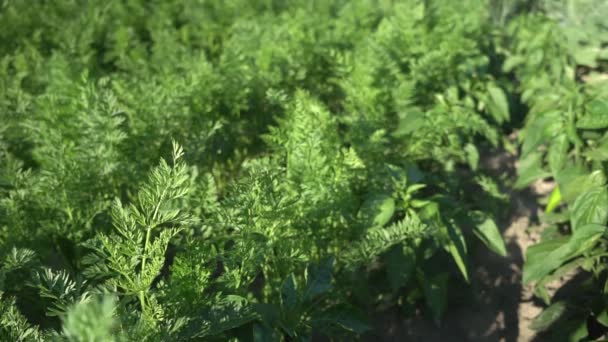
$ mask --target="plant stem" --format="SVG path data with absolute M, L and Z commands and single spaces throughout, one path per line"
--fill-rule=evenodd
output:
M 154 226 L 154 222 L 156 221 L 160 206 L 164 198 L 167 191 L 166 187 L 161 194 L 157 203 L 154 210 L 153 214 L 146 230 L 146 234 L 144 243 L 144 247 L 142 255 L 142 261 L 141 265 L 140 274 L 143 274 L 145 270 L 147 257 L 147 252 L 151 234 L 151 232 Z M 145 310 L 145 293 L 142 289 L 139 294 L 139 298 L 142 311 L 143 313 Z

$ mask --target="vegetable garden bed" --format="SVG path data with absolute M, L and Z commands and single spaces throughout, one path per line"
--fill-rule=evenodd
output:
M 195 340 L 282 341 L 307 340 L 552 340 L 583 341 L 603 338 L 608 330 L 607 191 L 608 129 L 608 2 L 597 0 L 322 0 L 143 1 L 138 0 L 34 2 L 8 0 L 0 4 L 0 341 L 178 341 Z

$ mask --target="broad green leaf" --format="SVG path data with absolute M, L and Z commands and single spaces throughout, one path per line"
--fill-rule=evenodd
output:
M 606 327 L 608 327 L 608 309 L 605 309 L 596 316 L 597 321 Z
M 594 246 L 596 242 L 606 231 L 606 226 L 592 223 L 590 223 L 580 227 L 574 232 L 567 245 L 567 250 L 563 252 L 564 258 L 571 258 L 575 256 L 579 255 L 589 250 Z
M 471 144 L 467 144 L 464 149 L 466 154 L 467 161 L 472 170 L 477 170 L 479 161 L 479 153 L 475 145 Z
M 521 189 L 527 186 L 538 179 L 542 179 L 551 175 L 542 168 L 542 154 L 539 152 L 535 152 L 533 153 L 529 153 L 524 159 L 520 160 L 520 164 L 518 168 L 518 178 L 514 186 L 517 189 Z
M 565 206 L 562 211 L 558 212 L 546 213 L 542 216 L 542 221 L 547 224 L 552 225 L 544 229 L 540 236 L 546 236 L 548 240 L 554 238 L 558 235 L 562 235 L 556 225 L 565 224 L 563 223 L 568 223 L 570 219 L 568 210 Z M 553 231 L 547 231 L 547 228 L 553 229 Z
M 570 272 L 581 266 L 585 263 L 585 259 L 580 258 L 567 263 L 559 268 L 550 275 L 546 277 L 540 282 L 535 286 L 535 294 L 542 298 L 547 305 L 551 303 L 551 301 L 548 293 L 546 290 L 546 284 L 547 284 L 566 275 Z
M 608 128 L 608 99 L 596 99 L 587 104 L 587 113 L 580 118 L 576 123 L 576 127 L 580 129 L 599 129 Z
M 363 219 L 366 224 L 370 226 L 382 226 L 389 222 L 393 215 L 395 210 L 395 202 L 393 198 L 386 194 L 378 194 L 369 196 L 363 204 L 360 211 Z
M 571 143 L 578 147 L 582 146 L 584 143 L 580 136 L 579 137 L 579 133 L 577 130 L 574 122 L 568 122 L 565 127 L 565 133 Z
M 604 161 L 608 160 L 608 134 L 605 134 L 602 138 L 598 140 L 596 144 L 588 150 L 583 153 L 588 158 L 595 161 Z
M 432 202 L 425 200 L 420 200 L 414 199 L 410 201 L 410 206 L 414 208 L 421 208 Z
M 496 224 L 493 219 L 489 218 L 484 218 L 481 222 L 477 221 L 474 230 L 474 232 L 479 239 L 490 249 L 496 253 L 502 256 L 506 256 L 507 254 L 506 248 L 503 239 L 499 230 Z
M 561 202 L 561 193 L 559 189 L 559 186 L 556 186 L 552 192 L 549 198 L 545 211 L 545 213 L 551 213 Z
M 543 113 L 536 117 L 526 126 L 524 140 L 522 146 L 522 158 L 527 158 L 530 153 L 535 153 L 539 146 L 560 134 L 563 126 L 562 121 L 562 113 L 555 111 Z
M 543 301 L 545 305 L 550 305 L 551 303 L 551 296 L 545 286 L 537 285 L 534 288 L 534 296 L 538 297 L 539 298 Z
M 575 231 L 580 227 L 587 224 L 594 223 L 602 225 L 608 221 L 608 191 L 604 186 L 595 188 L 580 195 L 574 202 L 570 209 L 570 214 L 572 226 L 572 230 Z
M 599 49 L 593 46 L 583 48 L 579 48 L 574 51 L 574 57 L 577 63 L 577 64 L 584 65 L 595 68 L 597 64 L 596 58 L 597 59 L 599 53 Z
M 541 241 L 547 241 L 564 237 L 556 223 L 567 221 L 568 220 L 561 220 L 558 218 L 558 222 L 550 221 L 556 219 L 552 216 L 556 214 L 547 214 L 543 216 L 542 220 L 548 224 L 552 224 L 551 225 L 543 229 L 541 233 Z M 548 221 L 547 217 L 551 218 Z
M 520 55 L 511 55 L 513 56 L 508 56 L 505 60 L 503 64 L 503 71 L 508 72 L 512 70 L 516 67 L 524 63 L 525 61 L 525 57 Z
M 605 227 L 601 225 L 592 223 L 578 228 L 568 240 L 568 241 L 557 248 L 550 251 L 546 248 L 551 244 L 548 242 L 539 244 L 528 249 L 526 262 L 524 265 L 523 280 L 524 284 L 540 280 L 555 270 L 568 260 L 577 256 L 592 248 L 596 242 L 605 232 Z
M 500 88 L 490 83 L 487 88 L 488 92 L 488 103 L 487 103 L 489 111 L 492 116 L 497 122 L 501 124 L 505 122 L 509 121 L 510 117 L 509 110 L 509 106 L 507 98 L 503 90 Z
M 442 226 L 440 210 L 439 205 L 437 201 L 428 201 L 427 205 L 425 205 L 419 213 L 419 217 L 423 220 L 428 221 L 434 225 Z
M 555 175 L 563 168 L 566 162 L 568 155 L 568 149 L 570 145 L 567 137 L 565 134 L 561 134 L 552 139 L 552 140 L 548 150 L 547 157 L 547 161 L 551 172 Z
M 326 292 L 331 289 L 332 272 L 333 268 L 334 259 L 330 257 L 325 259 L 321 264 L 315 267 L 309 267 L 306 271 L 307 282 L 306 289 L 304 296 L 304 300 L 311 300 L 315 297 Z
M 537 331 L 543 331 L 549 328 L 556 322 L 563 317 L 567 310 L 567 305 L 564 301 L 559 301 L 554 303 L 543 311 L 540 315 L 536 317 L 530 325 L 530 329 Z
M 563 327 L 568 331 L 567 338 L 567 342 L 576 342 L 585 341 L 588 336 L 587 321 L 587 317 L 581 317 L 581 318 L 566 323 Z M 563 337 L 563 335 L 557 330 L 553 336 Z
M 526 254 L 526 265 L 541 262 L 553 251 L 557 249 L 568 242 L 569 238 L 568 236 L 562 236 L 555 239 L 545 241 L 532 245 L 527 249 Z
M 465 280 L 469 282 L 468 268 L 467 255 L 466 243 L 463 235 L 459 228 L 453 226 L 450 223 L 447 227 L 448 234 L 450 241 L 446 247 L 448 251 L 452 256 Z
M 588 191 L 593 188 L 603 186 L 606 182 L 606 178 L 601 170 L 594 171 L 590 175 L 582 165 L 571 164 L 559 172 L 556 176 L 562 199 L 566 203 L 571 204 L 583 193 Z
M 584 152 L 584 155 L 588 158 L 594 161 L 598 161 L 602 162 L 608 160 L 608 143 L 606 143 Z
M 409 186 L 408 185 L 406 192 L 409 196 L 409 194 L 413 194 L 418 191 L 426 187 L 428 185 L 424 184 L 413 184 Z
M 580 131 L 580 136 L 583 140 L 588 141 L 597 141 L 602 138 L 603 134 L 601 132 L 592 130 L 585 130 L 581 132 Z
M 588 113 L 576 122 L 576 127 L 579 129 L 603 129 L 608 127 L 608 115 L 604 114 L 596 114 Z
M 523 271 L 523 280 L 526 284 L 528 282 L 527 280 L 530 276 L 530 272 L 542 268 L 544 263 L 546 263 L 547 258 L 551 253 L 564 245 L 569 241 L 568 237 L 564 236 L 559 238 L 554 239 L 540 242 L 529 247 L 526 252 L 526 256 Z M 538 279 L 542 279 L 541 275 Z

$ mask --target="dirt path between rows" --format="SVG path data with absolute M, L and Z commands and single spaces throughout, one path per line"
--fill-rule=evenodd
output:
M 508 217 L 498 222 L 503 234 L 508 253 L 507 257 L 501 257 L 484 248 L 480 248 L 473 252 L 471 263 L 473 271 L 470 288 L 462 290 L 467 293 L 462 295 L 458 303 L 449 303 L 446 315 L 440 326 L 435 325 L 428 319 L 421 316 L 403 321 L 403 316 L 396 313 L 389 313 L 378 315 L 376 323 L 382 337 L 375 339 L 385 341 L 423 341 L 427 342 L 452 341 L 473 341 L 512 342 L 543 341 L 542 337 L 536 335 L 529 327 L 530 323 L 541 311 L 541 307 L 535 302 L 531 288 L 522 288 L 521 277 L 525 252 L 528 247 L 538 241 L 538 234 L 528 228 L 537 225 L 540 212 L 537 199 L 550 193 L 554 186 L 552 182 L 538 182 L 523 191 L 509 190 L 510 208 Z M 514 178 L 516 167 L 516 157 L 504 152 L 500 154 L 485 158 L 482 164 L 488 173 L 508 173 Z

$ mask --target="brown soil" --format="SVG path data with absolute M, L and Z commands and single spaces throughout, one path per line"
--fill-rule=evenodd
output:
M 539 208 L 537 199 L 550 193 L 555 185 L 551 182 L 537 182 L 526 190 L 510 192 L 510 214 L 508 219 L 498 223 L 502 230 L 508 253 L 507 257 L 501 257 L 484 248 L 480 248 L 474 252 L 471 262 L 475 271 L 471 278 L 471 293 L 464 302 L 449 306 L 448 311 L 440 326 L 433 324 L 429 319 L 421 316 L 404 320 L 402 315 L 395 312 L 389 312 L 379 315 L 376 322 L 377 332 L 382 336 L 372 340 L 393 341 L 499 341 L 510 342 L 543 341 L 542 337 L 537 335 L 529 328 L 530 322 L 543 310 L 534 299 L 531 288 L 524 288 L 521 283 L 522 267 L 526 249 L 539 240 L 538 229 L 529 229 L 538 225 Z M 508 173 L 514 176 L 516 166 L 515 157 L 505 152 L 497 156 L 484 158 L 482 165 L 489 173 Z

